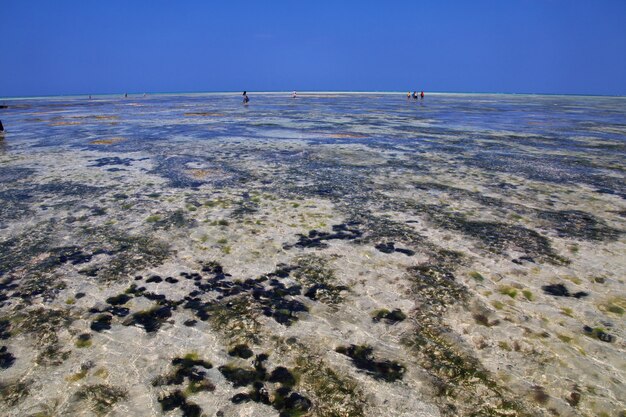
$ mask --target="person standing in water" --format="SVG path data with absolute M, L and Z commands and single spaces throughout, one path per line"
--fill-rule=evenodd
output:
M 292 94 L 292 98 L 297 98 L 297 92 L 294 90 Z
M 407 100 L 410 100 L 411 96 L 411 92 L 409 91 L 407 94 Z
M 243 104 L 247 104 L 250 100 L 248 96 L 247 97 L 247 93 L 245 90 L 243 93 Z
M 420 94 L 421 99 L 425 98 L 424 97 L 424 93 L 422 90 Z
M 4 128 L 2 123 L 0 119 L 0 134 L 4 132 Z
M 413 99 L 417 100 L 418 96 L 417 92 L 415 91 L 414 90 L 412 97 L 413 95 Z

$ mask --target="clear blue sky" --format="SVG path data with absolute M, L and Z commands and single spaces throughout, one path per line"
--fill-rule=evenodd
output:
M 419 0 L 377 1 L 357 0 L 263 1 L 83 0 L 0 0 L 0 97 L 34 95 L 154 92 L 268 90 L 341 90 L 499 92 L 626 94 L 626 0 L 475 0 L 471 1 Z

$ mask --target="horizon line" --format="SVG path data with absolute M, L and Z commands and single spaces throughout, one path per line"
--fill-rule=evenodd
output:
M 158 92 L 102 93 L 93 94 L 83 93 L 43 95 L 13 96 L 0 97 L 0 100 L 24 100 L 33 99 L 64 98 L 83 98 L 87 97 L 98 98 L 105 98 L 128 95 L 128 98 L 147 95 L 147 96 L 184 95 L 214 95 L 241 94 L 244 90 L 240 91 L 186 91 Z M 437 91 L 426 91 L 430 95 L 451 95 L 455 94 L 464 95 L 509 95 L 532 96 L 569 96 L 592 97 L 608 97 L 621 98 L 626 96 L 621 94 L 596 94 L 574 93 L 551 93 L 507 92 L 481 92 Z M 317 94 L 315 95 L 332 94 L 378 94 L 385 95 L 406 94 L 406 91 L 368 90 L 295 90 L 299 95 Z M 245 90 L 249 94 L 292 94 L 294 90 L 271 90 L 265 91 Z

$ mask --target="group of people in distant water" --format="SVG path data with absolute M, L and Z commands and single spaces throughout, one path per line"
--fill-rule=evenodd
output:
M 410 90 L 407 94 L 407 99 L 412 99 L 417 100 L 418 98 L 423 99 L 425 95 L 423 91 L 421 91 L 418 95 L 417 91 L 415 91 L 411 94 Z M 247 105 L 250 100 L 247 94 L 247 91 L 243 91 L 243 105 Z M 297 98 L 297 92 L 294 90 L 292 94 L 292 98 Z
M 422 90 L 419 94 L 415 91 L 411 94 L 410 90 L 407 94 L 407 98 L 409 101 L 412 97 L 415 101 L 416 100 L 419 98 L 423 99 L 424 97 L 424 93 Z
M 424 97 L 424 92 L 422 91 L 418 94 L 415 90 L 413 93 L 409 92 L 407 94 L 407 98 L 409 101 L 412 97 L 415 101 L 419 98 L 423 99 Z M 250 99 L 247 94 L 247 91 L 243 91 L 243 104 L 246 105 L 249 103 Z M 0 122 L 0 134 L 4 133 L 4 128 L 1 121 Z M 297 92 L 293 90 L 292 97 L 293 99 L 297 98 Z M 126 92 L 123 96 L 127 99 L 128 95 Z M 93 96 L 89 95 L 89 99 L 91 100 Z M 144 92 L 143 96 L 146 97 L 146 95 Z

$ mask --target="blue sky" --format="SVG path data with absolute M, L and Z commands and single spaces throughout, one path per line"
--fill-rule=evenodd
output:
M 559 0 L 387 1 L 278 1 L 75 0 L 0 0 L 0 97 L 35 95 L 203 91 L 308 90 L 429 91 L 608 94 L 626 95 L 626 0 Z

